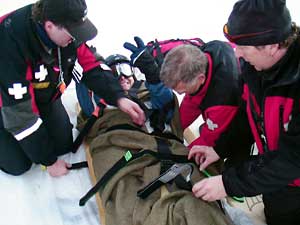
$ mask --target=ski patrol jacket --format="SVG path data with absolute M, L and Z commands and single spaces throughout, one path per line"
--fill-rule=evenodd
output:
M 242 69 L 242 78 L 244 91 L 243 98 L 246 102 L 246 110 L 251 130 L 260 155 L 236 168 L 231 168 L 223 172 L 223 181 L 227 195 L 252 196 L 259 194 L 269 193 L 288 185 L 293 186 L 300 186 L 300 110 L 299 106 L 300 96 L 300 73 L 299 69 L 300 61 L 300 43 L 298 39 L 288 50 L 285 56 L 271 68 L 269 70 L 260 72 L 256 71 L 252 65 L 246 62 Z
M 117 81 L 110 74 L 110 69 L 106 65 L 96 61 L 96 59 L 89 47 L 84 43 L 78 46 L 73 43 L 64 48 L 52 47 L 47 46 L 43 39 L 48 39 L 45 33 L 41 32 L 41 28 L 31 19 L 32 11 L 32 5 L 28 5 L 4 16 L 0 18 L 0 35 L 1 39 L 0 46 L 0 108 L 3 121 L 3 125 L 0 129 L 5 129 L 13 135 L 30 159 L 36 163 L 41 163 L 47 166 L 53 164 L 57 159 L 53 152 L 53 146 L 41 119 L 39 113 L 39 107 L 50 104 L 61 96 L 60 85 L 63 81 L 67 86 L 71 81 L 72 77 L 72 72 L 76 59 L 83 68 L 83 77 L 82 81 L 90 89 L 104 98 L 110 104 L 116 105 L 117 99 L 124 97 L 124 93 Z
M 205 123 L 200 127 L 200 136 L 189 145 L 190 148 L 195 145 L 202 145 L 214 147 L 219 156 L 224 159 L 227 154 L 226 149 L 220 146 L 216 146 L 216 142 L 220 135 L 227 130 L 227 128 L 237 112 L 238 108 L 239 91 L 238 84 L 238 73 L 239 75 L 237 60 L 234 54 L 233 48 L 227 43 L 219 41 L 210 41 L 199 48 L 206 54 L 208 61 L 208 65 L 206 75 L 206 80 L 204 84 L 197 93 L 190 95 L 186 94 L 180 106 L 180 113 L 182 128 L 184 129 L 191 125 L 201 114 Z

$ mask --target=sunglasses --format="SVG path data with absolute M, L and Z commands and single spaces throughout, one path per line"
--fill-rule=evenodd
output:
M 117 77 L 125 76 L 126 77 L 130 77 L 134 75 L 133 72 L 132 68 L 129 64 L 125 63 L 119 63 L 115 65 L 114 64 L 115 70 L 114 76 L 115 75 Z

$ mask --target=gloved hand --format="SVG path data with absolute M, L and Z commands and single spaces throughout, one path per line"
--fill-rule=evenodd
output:
M 127 42 L 126 42 L 123 44 L 124 48 L 125 48 L 132 52 L 131 57 L 130 55 L 132 65 L 134 65 L 134 64 L 137 59 L 143 52 L 146 48 L 146 47 L 143 41 L 140 37 L 135 36 L 134 39 L 136 43 L 136 47 L 134 44 Z
M 128 42 L 125 42 L 123 46 L 132 52 L 131 57 L 130 55 L 132 65 L 139 68 L 141 72 L 145 74 L 146 79 L 148 83 L 155 84 L 160 82 L 159 75 L 159 68 L 153 56 L 152 56 L 147 48 L 141 38 L 135 36 L 134 39 L 136 43 L 136 46 Z

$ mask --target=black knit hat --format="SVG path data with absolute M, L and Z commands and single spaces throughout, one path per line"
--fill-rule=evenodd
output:
M 224 26 L 223 31 L 226 38 L 230 41 L 239 45 L 258 46 L 279 43 L 285 40 L 290 35 L 292 28 L 292 24 L 289 10 L 287 9 L 285 0 L 241 0 L 236 2 L 226 24 Z

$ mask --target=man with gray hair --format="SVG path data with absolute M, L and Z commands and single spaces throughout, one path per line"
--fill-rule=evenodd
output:
M 204 121 L 200 128 L 200 136 L 196 139 L 188 146 L 190 150 L 189 154 L 189 158 L 194 158 L 201 170 L 206 168 L 209 164 L 218 160 L 227 158 L 225 167 L 234 164 L 248 157 L 250 148 L 251 142 L 246 145 L 235 148 L 228 147 L 224 138 L 222 138 L 227 131 L 229 126 L 234 126 L 237 132 L 245 133 L 242 137 L 249 137 L 247 130 L 243 130 L 235 117 L 239 112 L 238 107 L 239 103 L 238 70 L 238 64 L 232 46 L 228 43 L 217 41 L 211 41 L 200 47 L 189 45 L 181 45 L 170 50 L 167 54 L 162 65 L 160 73 L 160 78 L 165 85 L 173 89 L 180 94 L 186 93 L 180 106 L 180 116 L 183 129 L 187 128 L 190 125 L 201 115 Z M 237 142 L 245 144 L 247 142 L 241 139 Z

